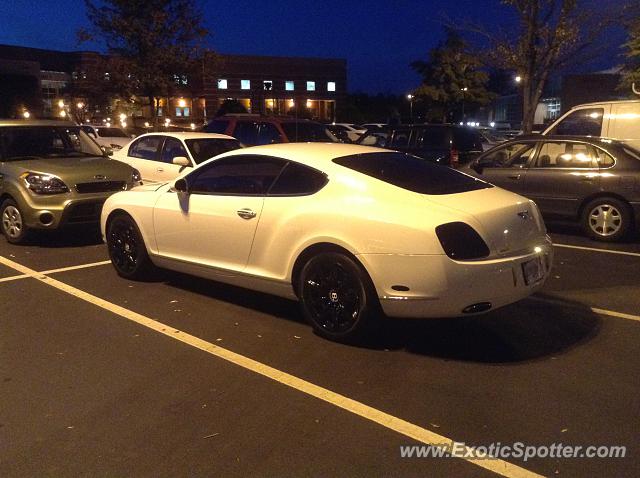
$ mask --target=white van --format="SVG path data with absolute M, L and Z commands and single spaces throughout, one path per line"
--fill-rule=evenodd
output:
M 630 100 L 628 101 L 616 101 L 591 103 L 578 105 L 574 107 L 558 119 L 544 131 L 542 135 L 582 135 L 597 136 L 621 140 L 640 150 L 640 100 Z

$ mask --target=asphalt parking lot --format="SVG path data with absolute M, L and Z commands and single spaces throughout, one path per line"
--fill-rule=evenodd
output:
M 392 321 L 364 347 L 333 344 L 314 335 L 292 302 L 179 274 L 161 274 L 151 283 L 121 280 L 107 261 L 107 250 L 94 233 L 79 230 L 37 237 L 27 246 L 12 246 L 0 238 L 0 476 L 497 476 L 640 476 L 640 392 L 640 241 L 604 246 L 565 230 L 552 230 L 556 256 L 552 275 L 541 294 L 480 317 L 417 321 Z M 483 460 L 468 458 L 401 458 L 400 446 L 445 443 L 450 439 L 474 447 L 521 442 L 528 445 L 626 446 L 625 458 L 547 458 Z

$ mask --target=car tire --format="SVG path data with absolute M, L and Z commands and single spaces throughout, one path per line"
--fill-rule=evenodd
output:
M 355 342 L 362 339 L 380 323 L 380 308 L 375 289 L 367 273 L 350 257 L 342 253 L 328 252 L 313 256 L 305 263 L 300 272 L 298 284 L 299 299 L 303 315 L 318 335 L 331 340 L 341 342 Z
M 125 214 L 121 214 L 110 220 L 107 231 L 106 240 L 110 259 L 118 275 L 127 279 L 138 280 L 146 279 L 151 276 L 155 269 L 149 257 L 143 238 L 133 218 Z
M 599 197 L 590 202 L 584 207 L 581 220 L 582 226 L 586 234 L 593 239 L 606 242 L 614 242 L 622 239 L 630 230 L 632 223 L 632 211 L 628 204 L 616 198 L 610 197 Z
M 12 199 L 6 199 L 0 206 L 0 227 L 5 237 L 9 243 L 16 244 L 20 244 L 25 242 L 29 233 L 29 230 L 24 222 L 24 217 L 17 203 Z

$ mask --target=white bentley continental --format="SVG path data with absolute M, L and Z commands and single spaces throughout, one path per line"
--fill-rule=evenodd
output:
M 292 143 L 268 145 L 230 151 L 205 162 L 168 183 L 116 193 L 108 198 L 102 210 L 101 231 L 117 274 L 132 280 L 146 277 L 156 266 L 276 295 L 299 300 L 303 315 L 320 335 L 340 342 L 360 337 L 382 317 L 450 317 L 483 313 L 513 303 L 539 290 L 549 275 L 553 250 L 538 208 L 532 201 L 449 168 L 407 154 L 376 148 L 345 144 Z

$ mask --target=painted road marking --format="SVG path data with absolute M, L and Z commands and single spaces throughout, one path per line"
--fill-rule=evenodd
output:
M 569 245 L 565 244 L 558 244 L 554 243 L 553 246 L 563 248 L 583 250 L 614 254 L 631 256 L 640 257 L 640 253 L 629 252 L 625 251 L 603 249 L 590 247 Z
M 39 274 L 52 274 L 62 272 L 93 267 L 109 264 L 111 264 L 111 261 L 107 260 L 103 261 L 78 265 L 55 269 L 39 272 Z M 21 275 L 12 276 L 4 278 L 0 278 L 0 282 L 4 282 L 16 280 L 29 278 L 33 276 L 32 274 L 19 274 Z
M 28 268 L 4 257 L 0 256 L 0 263 L 38 280 L 48 285 L 171 338 L 179 341 L 255 373 L 275 381 L 380 425 L 386 428 L 427 445 L 440 445 L 447 444 L 453 447 L 455 442 L 451 439 L 332 391 L 257 361 L 201 339 L 93 295 Z M 461 459 L 505 477 L 520 478 L 541 478 L 542 476 L 516 465 L 499 459 L 473 458 L 475 452 L 473 448 L 464 446 L 465 454 Z
M 590 307 L 586 305 L 582 307 L 579 305 L 567 302 L 561 299 L 547 298 L 538 297 L 534 296 L 528 296 L 525 300 L 537 301 L 555 304 L 573 308 L 586 308 L 591 311 L 599 315 L 602 315 L 636 321 L 640 321 L 640 315 L 636 315 L 603 309 L 594 307 Z

